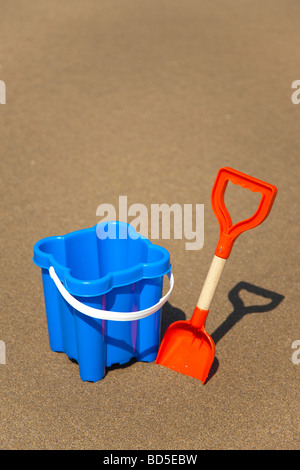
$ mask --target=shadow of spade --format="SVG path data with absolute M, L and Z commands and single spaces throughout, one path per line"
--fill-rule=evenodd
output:
M 281 303 L 284 298 L 283 295 L 268 290 L 243 281 L 241 281 L 228 293 L 228 297 L 233 307 L 233 310 L 225 320 L 211 335 L 212 339 L 216 345 L 245 315 L 253 313 L 262 313 L 270 311 L 276 308 Z M 242 290 L 248 292 L 269 300 L 269 302 L 263 305 L 259 304 L 245 306 L 243 301 L 240 296 Z M 208 376 L 207 381 L 216 373 L 219 364 L 217 358 L 215 358 Z

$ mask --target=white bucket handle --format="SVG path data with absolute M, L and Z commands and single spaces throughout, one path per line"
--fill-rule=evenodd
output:
M 93 318 L 105 320 L 122 321 L 132 321 L 144 318 L 158 311 L 165 303 L 168 299 L 171 293 L 174 286 L 174 277 L 172 272 L 167 273 L 169 280 L 170 284 L 170 288 L 166 295 L 160 299 L 158 303 L 153 306 L 146 309 L 135 312 L 118 312 L 102 310 L 91 307 L 84 304 L 79 301 L 70 294 L 63 285 L 60 281 L 57 275 L 53 266 L 49 267 L 49 273 L 57 288 L 61 294 L 64 299 L 76 310 L 88 316 Z

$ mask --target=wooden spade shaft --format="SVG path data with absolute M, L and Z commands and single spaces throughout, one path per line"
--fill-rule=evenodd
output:
M 197 303 L 197 307 L 203 310 L 209 310 L 212 300 L 220 279 L 222 273 L 225 266 L 226 260 L 225 258 L 221 258 L 215 255 L 214 256 L 210 267 L 205 281 L 200 295 Z

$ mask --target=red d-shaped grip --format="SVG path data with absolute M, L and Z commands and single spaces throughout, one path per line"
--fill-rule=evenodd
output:
M 235 240 L 241 233 L 257 226 L 265 220 L 271 209 L 277 193 L 277 188 L 273 185 L 262 181 L 233 169 L 225 167 L 220 169 L 216 178 L 211 195 L 211 201 L 214 212 L 218 220 L 220 228 L 220 235 L 217 247 L 215 253 L 218 257 L 224 258 L 228 258 Z M 229 213 L 225 205 L 224 196 L 228 181 L 237 184 L 254 192 L 260 192 L 262 195 L 258 208 L 253 216 L 247 219 L 232 225 L 232 221 Z

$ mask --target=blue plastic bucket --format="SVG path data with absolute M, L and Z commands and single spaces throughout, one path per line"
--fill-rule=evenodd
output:
M 169 252 L 162 247 L 153 244 L 134 230 L 131 225 L 120 222 L 104 222 L 93 227 L 64 235 L 45 238 L 35 244 L 33 262 L 41 268 L 50 347 L 54 351 L 67 353 L 68 358 L 78 361 L 81 380 L 96 382 L 104 377 L 106 368 L 114 364 L 124 364 L 134 357 L 139 361 L 151 362 L 155 360 L 159 348 L 161 308 L 169 296 L 173 286 Z M 171 285 L 169 292 L 162 298 L 164 274 L 168 274 Z

